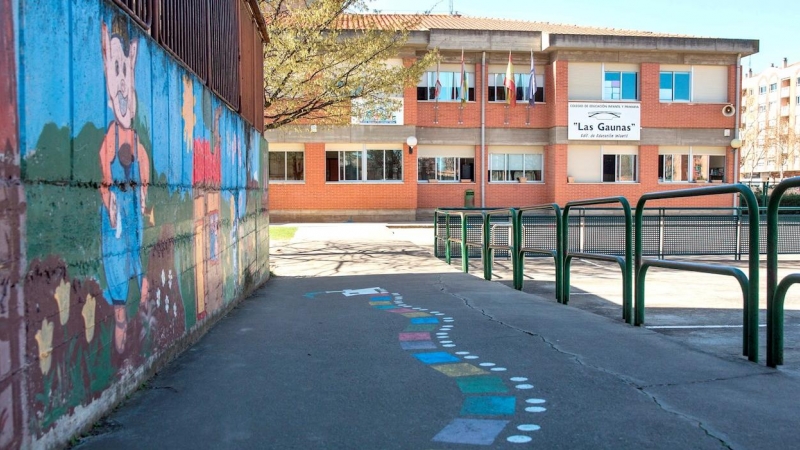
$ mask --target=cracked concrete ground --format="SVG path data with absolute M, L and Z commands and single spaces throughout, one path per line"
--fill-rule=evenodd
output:
M 302 226 L 293 240 L 273 246 L 272 254 L 274 278 L 149 383 L 152 389 L 142 390 L 108 419 L 117 425 L 107 433 L 84 440 L 77 448 L 198 448 L 450 449 L 486 446 L 493 448 L 736 449 L 797 448 L 800 380 L 793 372 L 770 369 L 735 356 L 710 354 L 652 330 L 625 325 L 618 319 L 555 303 L 550 297 L 524 293 L 459 272 L 431 256 L 427 248 L 399 239 L 394 231 L 372 224 Z M 437 327 L 428 332 L 432 347 L 418 347 L 426 324 L 435 321 Z M 502 427 L 491 432 L 479 428 L 490 423 Z M 368 295 L 375 286 L 387 293 Z

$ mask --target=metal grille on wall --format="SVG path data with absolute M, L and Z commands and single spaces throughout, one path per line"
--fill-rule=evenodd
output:
M 153 0 L 113 0 L 115 4 L 116 4 L 126 12 L 141 26 L 146 29 L 150 28 L 152 24 L 152 20 L 154 13 L 154 5 Z
M 209 25 L 210 35 L 210 60 L 209 87 L 231 106 L 235 110 L 239 110 L 240 97 L 239 60 L 240 51 L 239 0 L 212 0 L 210 4 L 210 21 Z
M 163 46 L 199 77 L 205 84 L 208 80 L 209 70 L 209 4 L 208 0 L 160 0 L 160 12 L 157 24 L 157 40 Z

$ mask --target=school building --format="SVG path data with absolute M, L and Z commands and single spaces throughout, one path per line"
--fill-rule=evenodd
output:
M 421 16 L 396 64 L 410 64 L 417 56 L 437 48 L 442 56 L 440 64 L 429 69 L 416 86 L 405 87 L 398 111 L 368 113 L 354 118 L 349 126 L 298 125 L 265 132 L 269 143 L 270 205 L 272 221 L 385 221 L 425 219 L 438 207 L 464 206 L 467 191 L 474 193 L 474 206 L 497 207 L 524 206 L 606 196 L 626 196 L 633 205 L 643 193 L 692 187 L 700 183 L 731 183 L 738 182 L 741 58 L 758 52 L 758 40 L 704 38 L 636 31 L 446 15 Z M 369 22 L 389 29 L 409 18 L 402 15 L 350 15 L 343 22 L 345 28 L 359 29 Z M 659 206 L 735 206 L 733 194 L 694 199 L 658 202 Z M 514 91 L 505 89 L 509 64 L 513 70 Z

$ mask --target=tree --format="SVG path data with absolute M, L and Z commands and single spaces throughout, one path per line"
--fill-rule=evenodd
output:
M 368 12 L 369 0 L 258 0 L 266 22 L 270 41 L 265 47 L 265 127 L 272 129 L 303 120 L 319 124 L 349 124 L 352 115 L 357 115 L 365 110 L 380 110 L 393 109 L 406 86 L 416 85 L 425 70 L 435 64 L 438 52 L 430 51 L 407 67 L 386 64 L 389 59 L 401 57 L 411 29 L 418 23 L 419 17 L 409 16 L 393 23 L 391 28 L 382 25 L 371 16 L 358 16 L 358 26 L 352 26 L 353 20 L 348 20 L 349 14 Z M 406 56 L 416 56 L 413 52 Z

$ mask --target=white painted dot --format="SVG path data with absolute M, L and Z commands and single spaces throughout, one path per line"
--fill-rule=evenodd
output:
M 417 307 L 415 307 L 411 309 L 418 310 L 418 311 L 422 308 Z
M 437 313 L 434 315 L 438 316 L 442 316 L 445 314 L 443 313 Z
M 525 390 L 530 389 L 532 389 L 534 386 L 530 384 L 518 384 L 520 385 L 516 385 L 516 388 Z
M 403 296 L 396 295 L 396 299 L 401 300 L 403 299 Z
M 439 313 L 439 311 L 430 311 L 431 314 L 435 314 Z
M 469 352 L 463 351 L 458 351 L 460 352 L 456 352 L 456 355 L 469 355 Z
M 525 411 L 535 413 L 543 412 L 546 411 L 546 408 L 542 407 L 534 406 L 530 407 L 526 407 L 525 410 Z
M 451 348 L 457 346 L 454 344 L 444 344 L 443 347 L 447 348 Z
M 521 382 L 528 381 L 528 378 L 524 377 L 513 377 L 509 380 L 516 382 Z
M 526 400 L 526 403 L 533 404 L 542 404 L 546 403 L 546 400 L 542 399 L 532 398 Z
M 454 320 L 444 320 L 445 323 L 450 323 L 454 322 Z
M 468 355 L 470 356 L 465 356 L 465 359 L 477 359 L 480 357 L 473 355 Z
M 537 431 L 541 429 L 542 428 L 538 425 L 532 424 L 525 424 L 517 426 L 519 427 L 516 428 L 521 431 Z
M 392 295 L 397 296 L 401 295 L 398 293 L 393 293 Z
M 509 436 L 507 439 L 508 442 L 515 443 L 527 443 L 532 441 L 532 438 L 528 436 L 520 435 L 516 435 L 512 436 Z
M 496 365 L 495 363 L 487 362 L 483 362 L 485 363 L 481 363 L 478 365 L 485 367 L 492 367 Z
M 420 311 L 428 311 L 428 309 L 423 308 L 419 308 Z
M 447 320 L 453 320 L 453 318 L 451 317 L 445 317 L 442 319 Z
M 436 333 L 436 336 L 443 337 L 447 337 L 448 335 L 448 333 L 444 332 L 439 332 L 441 333 Z
M 489 370 L 493 371 L 498 372 L 506 371 L 507 369 L 503 367 L 494 367 Z
M 454 341 L 448 340 L 441 340 L 440 343 L 445 344 L 450 344 Z

